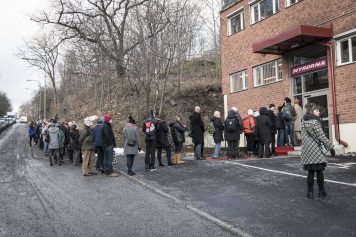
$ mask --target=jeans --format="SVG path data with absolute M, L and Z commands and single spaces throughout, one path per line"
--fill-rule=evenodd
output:
M 73 162 L 75 166 L 78 166 L 80 162 L 80 157 L 81 151 L 79 150 L 74 150 L 73 157 Z
M 98 170 L 103 168 L 104 151 L 104 148 L 100 146 L 96 146 L 97 155 L 96 164 L 96 169 Z
M 292 145 L 293 146 L 295 145 L 294 138 L 294 123 L 292 122 L 287 122 L 289 123 L 285 123 L 285 135 L 286 139 L 285 143 L 288 144 Z
M 147 140 L 145 141 L 146 145 L 145 163 L 145 168 L 148 169 L 149 169 L 155 166 L 155 141 L 153 140 Z
M 202 158 L 202 144 L 194 144 L 194 151 L 195 159 L 197 159 L 197 160 Z
M 48 144 L 49 146 L 48 142 L 44 142 L 44 151 L 45 155 L 48 155 L 49 153 Z
M 171 159 L 171 148 L 170 146 L 167 146 L 163 147 L 157 147 L 157 157 L 160 165 L 161 163 L 162 165 L 162 149 L 165 149 L 167 158 L 167 164 L 172 164 Z
M 103 163 L 103 167 L 105 174 L 110 175 L 112 172 L 113 174 L 113 166 L 112 161 L 113 163 L 113 158 L 114 152 L 113 154 L 113 149 L 112 147 L 108 147 L 104 149 L 104 156 Z
M 128 171 L 132 171 L 133 164 L 135 156 L 135 154 L 128 154 L 126 155 L 127 159 L 127 163 Z
M 238 158 L 239 156 L 239 141 L 241 140 L 237 140 L 235 141 L 228 141 L 228 149 L 227 154 L 228 158 Z
M 277 144 L 277 146 L 284 146 L 285 144 L 285 132 L 284 128 L 282 129 L 278 129 Z
M 215 145 L 213 157 L 218 158 L 220 155 L 221 142 L 217 143 Z

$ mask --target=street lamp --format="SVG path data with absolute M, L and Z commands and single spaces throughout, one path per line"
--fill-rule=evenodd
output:
M 39 88 L 39 96 L 40 94 L 39 103 L 39 107 L 38 112 L 39 120 L 41 116 L 41 84 L 39 80 L 32 80 L 28 79 L 25 81 L 32 82 L 38 82 Z

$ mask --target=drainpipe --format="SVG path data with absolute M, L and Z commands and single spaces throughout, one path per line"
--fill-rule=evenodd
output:
M 348 143 L 342 140 L 341 141 L 340 135 L 339 122 L 337 110 L 336 97 L 336 87 L 334 71 L 335 64 L 334 49 L 334 43 L 331 41 L 327 43 L 318 43 L 321 45 L 327 46 L 329 50 L 330 54 L 329 60 L 330 70 L 330 75 L 332 95 L 333 115 L 333 119 L 335 135 L 335 139 L 346 148 L 347 146 L 348 148 Z

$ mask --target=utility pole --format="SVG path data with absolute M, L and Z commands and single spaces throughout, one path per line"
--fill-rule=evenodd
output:
M 46 120 L 47 120 L 46 117 L 46 76 L 45 76 L 44 91 L 44 115 L 43 119 Z

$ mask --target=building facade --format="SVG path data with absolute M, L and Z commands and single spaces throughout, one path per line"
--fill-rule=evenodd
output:
M 322 112 L 323 125 L 326 133 L 337 144 L 344 147 L 346 152 L 356 152 L 356 0 L 225 0 L 220 14 L 221 24 L 221 49 L 222 85 L 224 97 L 225 113 L 229 107 L 236 106 L 242 115 L 246 114 L 249 108 L 257 110 L 262 106 L 267 106 L 273 102 L 276 106 L 282 105 L 285 97 L 300 98 L 302 108 L 307 102 L 316 102 L 324 108 Z

